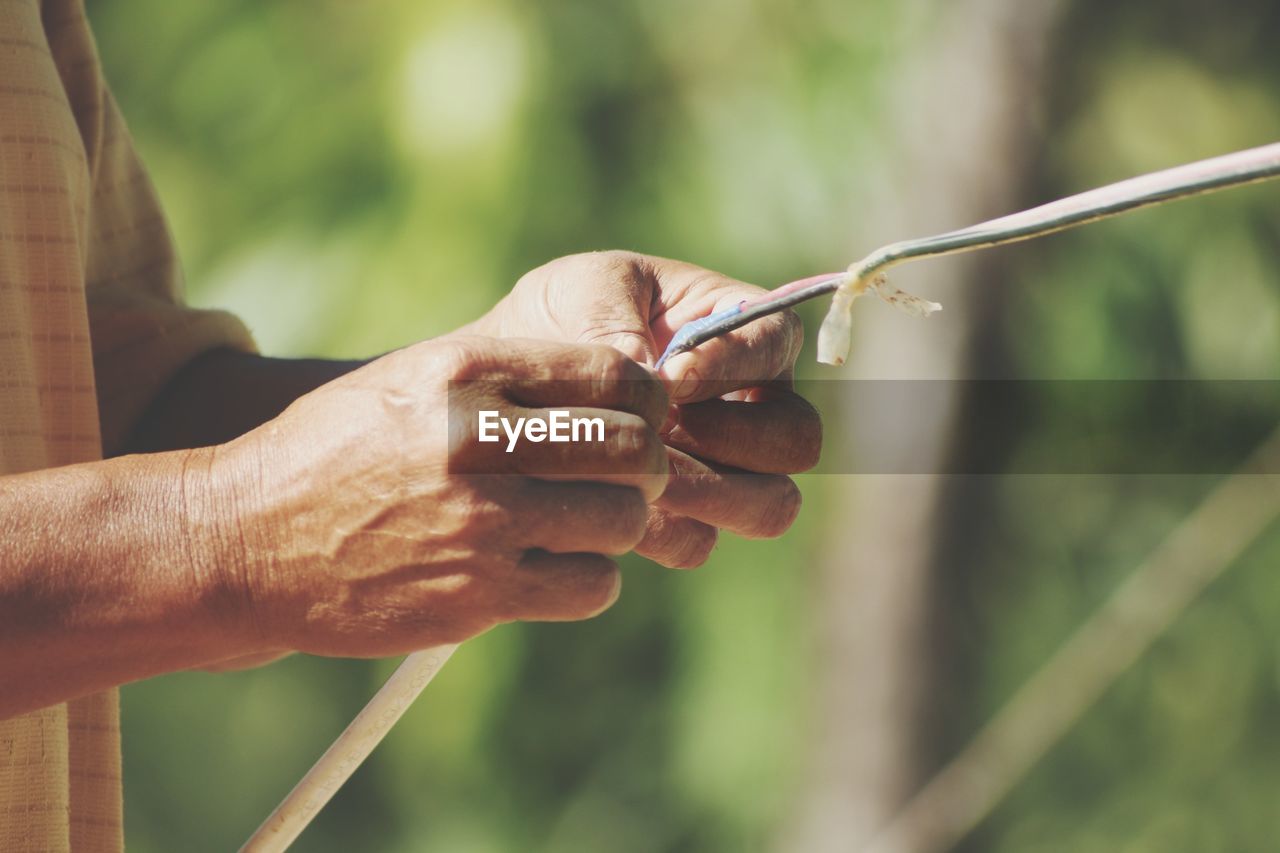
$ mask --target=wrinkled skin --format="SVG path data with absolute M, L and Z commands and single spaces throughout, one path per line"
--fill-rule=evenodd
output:
M 278 359 L 225 351 L 208 352 L 183 369 L 148 409 L 124 456 L 0 478 L 0 717 L 16 714 L 162 673 L 188 668 L 229 669 L 259 664 L 294 650 L 345 656 L 386 655 L 465 639 L 504 621 L 587 618 L 608 606 L 618 595 L 619 572 L 610 557 L 633 549 L 667 566 L 690 567 L 705 561 L 721 528 L 751 537 L 778 536 L 794 521 L 801 497 L 788 476 L 816 463 L 822 434 L 816 413 L 792 388 L 791 369 L 801 343 L 799 322 L 789 312 L 764 318 L 668 362 L 659 378 L 648 368 L 678 326 L 760 291 L 690 265 L 620 251 L 561 258 L 526 275 L 490 313 L 465 330 L 363 363 Z M 480 407 L 514 415 L 552 406 L 589 409 L 608 420 L 605 444 L 521 444 L 511 455 L 449 426 L 449 380 L 484 380 L 484 386 L 451 398 L 465 426 Z M 583 380 L 555 391 L 544 380 Z
M 251 601 L 256 631 L 266 646 L 330 655 L 382 656 L 462 640 L 508 620 L 576 620 L 597 614 L 615 600 L 621 582 L 612 556 L 630 551 L 645 535 L 646 505 L 663 493 L 668 477 L 666 455 L 658 432 L 668 407 L 666 392 L 655 376 L 610 347 L 459 336 L 423 343 L 383 357 L 302 397 L 279 417 L 230 444 L 213 472 L 214 488 L 240 497 L 236 513 L 244 544 L 230 561 Z M 476 442 L 477 410 L 496 410 L 505 417 L 544 413 L 548 405 L 604 419 L 604 441 L 563 444 L 521 442 L 508 454 L 503 443 Z M 451 393 L 449 381 L 480 380 Z
M 780 536 L 794 521 L 801 504 L 801 495 L 788 475 L 812 468 L 821 452 L 822 428 L 816 410 L 793 390 L 792 370 L 804 336 L 798 317 L 790 311 L 767 316 L 668 362 L 662 370 L 674 404 L 663 429 L 673 479 L 665 494 L 650 508 L 647 532 L 635 551 L 669 567 L 695 567 L 709 558 L 720 528 L 754 539 Z M 527 273 L 488 315 L 469 328 L 484 334 L 610 345 L 640 363 L 652 365 L 680 325 L 761 293 L 761 289 L 686 263 L 615 250 L 563 257 Z

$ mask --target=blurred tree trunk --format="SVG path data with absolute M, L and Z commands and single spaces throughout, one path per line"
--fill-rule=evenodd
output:
M 784 828 L 778 849 L 811 853 L 860 850 L 939 764 L 946 687 L 952 679 L 953 645 L 947 642 L 939 579 L 949 566 L 936 547 L 948 511 L 945 479 L 934 475 L 861 475 L 828 479 L 826 502 L 832 509 L 820 559 L 816 605 L 821 632 L 815 674 L 819 697 L 807 773 L 791 825 Z M 916 9 L 916 39 L 900 60 L 883 125 L 885 178 L 867 199 L 857 243 L 868 249 L 889 240 L 946 230 L 1011 211 L 1022 201 L 1023 176 L 1039 140 L 1039 122 L 1049 43 L 1063 0 L 963 0 Z M 862 379 L 952 379 L 970 376 L 972 342 L 983 333 L 992 284 L 978 280 L 980 263 L 960 257 L 894 273 L 896 283 L 944 302 L 945 314 L 926 321 L 896 315 L 880 306 L 858 304 L 854 349 L 844 376 Z M 917 470 L 949 454 L 958 401 L 954 391 L 937 396 L 935 411 L 910 423 L 887 422 L 873 406 L 861 406 L 855 388 L 845 388 L 834 406 L 828 435 L 873 437 L 879 470 Z M 831 471 L 855 471 L 858 449 L 853 441 L 832 448 Z M 918 281 L 945 282 L 945 288 L 915 287 Z

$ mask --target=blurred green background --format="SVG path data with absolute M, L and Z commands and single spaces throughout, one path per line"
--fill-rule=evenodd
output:
M 1073 0 L 1044 31 L 1044 83 L 1010 109 L 1029 116 L 1021 150 L 949 150 L 946 137 L 902 139 L 905 80 L 949 43 L 939 3 L 823 0 L 534 0 L 271 0 L 89 0 L 104 64 L 173 222 L 194 303 L 235 309 L 271 355 L 364 356 L 447 331 L 484 311 L 525 271 L 562 253 L 616 247 L 681 258 L 767 285 L 845 265 L 878 233 L 870 192 L 929 200 L 930 185 L 893 167 L 907 143 L 961 172 L 1016 173 L 1013 196 L 1024 204 L 1189 159 L 1280 139 L 1280 3 Z M 846 522 L 845 476 L 807 475 L 805 514 L 782 541 L 749 543 L 727 537 L 704 569 L 678 574 L 629 558 L 621 602 L 588 624 L 506 626 L 467 644 L 296 848 L 317 851 L 788 851 L 823 748 L 821 718 L 836 649 L 815 614 L 831 533 Z M 1280 779 L 1280 537 L 1268 533 L 1023 781 L 965 844 L 972 850 L 1224 851 L 1276 849 Z M 963 372 L 1050 378 L 1280 378 L 1280 195 L 1268 186 L 1191 202 L 1002 252 L 986 269 L 993 280 Z M 1214 478 L 991 477 L 980 478 L 929 535 L 945 621 L 930 646 L 948 677 L 926 699 L 939 722 L 922 735 L 936 767 L 975 730 L 1195 504 Z M 227 850 L 240 844 L 372 693 L 394 663 L 294 658 L 255 672 L 175 674 L 124 690 L 127 839 L 131 851 Z M 1001 2 L 968 3 L 986 41 L 959 45 L 941 67 L 960 71 L 1003 50 L 1016 57 L 1033 36 L 980 26 Z M 983 299 L 948 287 L 947 266 L 927 272 L 931 299 Z M 932 104 L 951 83 L 946 73 L 924 80 Z M 841 423 L 827 419 L 828 456 L 844 442 Z M 811 343 L 801 358 L 806 376 L 837 376 L 813 365 Z

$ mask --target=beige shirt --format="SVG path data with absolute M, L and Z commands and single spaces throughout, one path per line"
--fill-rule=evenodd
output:
M 244 326 L 227 314 L 187 309 L 181 302 L 181 274 L 157 200 L 103 77 L 80 0 L 0 0 L 0 475 L 99 459 L 119 445 L 155 393 L 192 357 L 215 346 L 253 347 Z M 114 851 L 122 849 L 120 760 L 117 695 L 114 690 L 0 722 L 0 851 Z M 66 536 L 76 536 L 75 519 L 66 519 Z

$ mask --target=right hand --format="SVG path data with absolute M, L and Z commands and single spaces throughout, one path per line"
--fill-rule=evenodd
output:
M 662 493 L 668 477 L 667 455 L 657 431 L 667 412 L 668 398 L 654 375 L 608 346 L 455 337 L 426 342 L 389 354 L 298 399 L 282 415 L 219 449 L 209 473 L 211 496 L 238 529 L 222 530 L 222 564 L 246 618 L 238 627 L 255 635 L 254 648 L 342 656 L 384 656 L 462 640 L 512 620 L 571 620 L 592 617 L 617 598 L 621 576 L 609 555 L 629 552 L 645 534 L 646 505 Z M 474 441 L 478 409 L 493 409 L 510 418 L 554 407 L 605 418 L 605 441 L 562 444 L 520 442 L 515 448 Z M 484 380 L 450 395 L 449 380 Z

